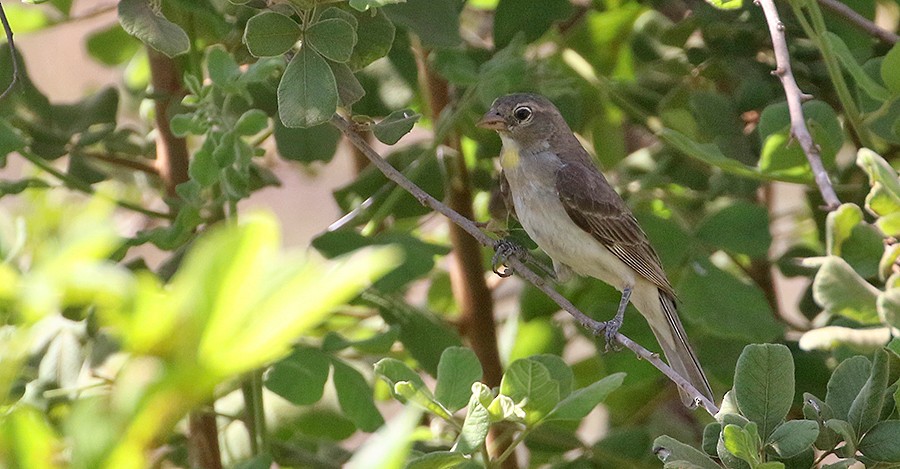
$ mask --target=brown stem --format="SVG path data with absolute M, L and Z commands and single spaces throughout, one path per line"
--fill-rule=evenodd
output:
M 330 122 L 344 134 L 353 145 L 360 149 L 379 170 L 389 179 L 410 193 L 422 204 L 444 215 L 484 246 L 497 247 L 498 242 L 480 230 L 473 221 L 464 217 L 427 193 L 392 166 L 368 145 L 355 126 L 339 115 L 333 115 Z M 520 260 L 515 257 L 509 257 L 506 262 L 514 272 L 540 290 L 564 310 L 574 317 L 580 324 L 596 335 L 602 334 L 605 329 L 605 324 L 592 318 L 579 310 L 569 301 L 547 283 L 544 279 L 529 268 Z M 658 354 L 653 353 L 619 332 L 614 337 L 617 342 L 651 364 L 684 390 L 690 392 L 697 402 L 712 415 L 718 413 L 719 408 L 664 362 Z
M 85 152 L 81 152 L 80 155 L 109 163 L 113 165 L 132 169 L 153 175 L 159 175 L 157 168 L 151 165 L 130 159 L 108 154 Z
M 188 449 L 190 466 L 203 469 L 222 469 L 216 422 L 216 416 L 214 412 L 196 410 L 189 414 Z
M 189 156 L 185 139 L 176 136 L 171 132 L 169 111 L 173 105 L 179 103 L 184 94 L 177 65 L 174 60 L 148 47 L 147 49 L 151 74 L 151 82 L 155 99 L 155 121 L 157 133 L 156 142 L 156 159 L 155 168 L 163 181 L 168 196 L 176 196 L 175 189 L 177 185 L 188 180 L 188 172 Z

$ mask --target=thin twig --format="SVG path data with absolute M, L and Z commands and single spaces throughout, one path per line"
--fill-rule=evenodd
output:
M 404 176 L 370 147 L 366 141 L 357 131 L 355 126 L 339 115 L 334 115 L 330 122 L 336 127 L 388 178 L 410 193 L 422 204 L 442 214 L 459 226 L 484 246 L 495 247 L 498 242 L 480 230 L 474 222 L 464 217 L 430 195 Z M 513 256 L 506 261 L 515 272 L 543 292 L 595 335 L 599 335 L 604 330 L 605 324 L 592 318 L 579 310 L 568 300 L 555 290 L 541 277 Z M 718 412 L 717 406 L 705 397 L 661 359 L 658 354 L 651 352 L 622 334 L 617 332 L 615 339 L 618 343 L 632 351 L 641 358 L 649 362 L 680 387 L 693 395 L 696 401 L 713 416 Z
M 159 175 L 158 170 L 152 165 L 110 154 L 87 152 L 80 152 L 79 155 L 99 160 L 113 165 L 132 169 L 152 175 Z
M 892 32 L 882 28 L 873 22 L 858 13 L 847 5 L 836 0 L 817 0 L 820 5 L 833 12 L 841 16 L 854 26 L 861 30 L 885 43 L 893 45 L 900 41 L 900 36 Z
M 1 3 L 0 5 L 0 20 L 3 26 L 9 46 L 12 66 L 12 78 L 8 86 L 0 96 L 0 100 L 6 97 L 13 89 L 19 78 L 19 73 L 17 56 L 15 46 L 13 39 L 13 32 Z
M 829 176 L 822 163 L 819 147 L 814 141 L 806 124 L 801 103 L 813 97 L 802 92 L 797 84 L 792 72 L 789 53 L 784 31 L 784 25 L 780 19 L 773 0 L 756 0 L 756 4 L 762 7 L 768 26 L 773 45 L 776 61 L 776 69 L 771 73 L 780 79 L 784 89 L 789 111 L 791 126 L 791 134 L 800 144 L 813 172 L 815 180 L 825 203 L 825 209 L 830 211 L 836 209 L 840 206 L 840 202 L 832 186 Z

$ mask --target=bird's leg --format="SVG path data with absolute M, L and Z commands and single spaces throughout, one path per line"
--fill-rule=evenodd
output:
M 506 261 L 511 258 L 522 260 L 526 257 L 527 253 L 524 247 L 507 237 L 499 240 L 494 244 L 495 253 L 492 259 L 492 269 L 494 273 L 503 278 L 511 276 L 513 273 L 512 269 L 507 266 Z
M 623 289 L 619 305 L 615 316 L 610 320 L 605 322 L 604 334 L 606 342 L 605 346 L 607 351 L 611 348 L 615 349 L 615 338 L 622 325 L 625 311 L 629 303 L 633 288 L 633 285 L 625 285 Z

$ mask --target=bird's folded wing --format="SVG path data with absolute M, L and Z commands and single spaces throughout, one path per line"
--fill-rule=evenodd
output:
M 596 168 L 576 162 L 563 165 L 557 172 L 556 188 L 565 210 L 574 223 L 587 232 L 606 247 L 623 262 L 641 275 L 674 297 L 674 292 L 663 270 L 658 256 L 650 244 L 646 235 L 625 204 Z

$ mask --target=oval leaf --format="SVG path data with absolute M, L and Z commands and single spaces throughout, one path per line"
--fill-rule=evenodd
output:
M 737 362 L 734 383 L 734 395 L 742 414 L 759 426 L 760 436 L 765 440 L 781 422 L 789 411 L 794 393 L 794 363 L 789 348 L 779 344 L 752 344 L 745 347 Z
M 399 111 L 394 111 L 373 127 L 373 133 L 378 140 L 388 145 L 393 145 L 403 136 L 409 132 L 421 115 L 413 112 L 410 110 L 407 109 Z
M 250 18 L 247 22 L 243 40 L 251 54 L 257 57 L 264 57 L 279 56 L 291 50 L 301 36 L 302 32 L 300 26 L 288 16 L 272 11 L 266 11 Z
M 118 18 L 124 30 L 158 51 L 169 57 L 173 57 L 188 52 L 190 48 L 190 39 L 182 28 L 165 18 L 162 14 L 151 7 L 151 2 L 144 0 L 121 0 L 118 5 Z
M 309 45 L 323 56 L 335 62 L 344 63 L 349 61 L 354 47 L 357 41 L 357 35 L 352 25 L 343 19 L 337 18 L 330 18 L 318 22 L 312 25 L 307 29 L 304 39 Z
M 318 54 L 310 48 L 302 47 L 300 51 L 289 63 L 282 78 L 277 91 L 279 116 L 286 127 L 309 127 L 323 123 L 329 120 L 337 108 L 338 96 L 335 78 L 326 61 Z

